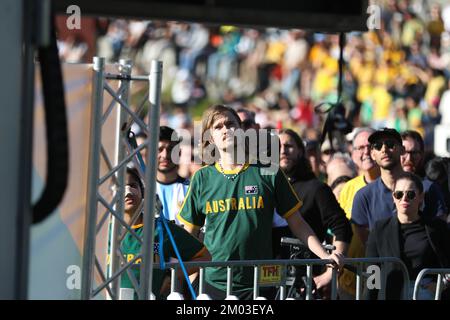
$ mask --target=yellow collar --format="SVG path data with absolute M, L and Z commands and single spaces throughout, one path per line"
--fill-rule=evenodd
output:
M 227 174 L 235 174 L 240 173 L 246 170 L 250 165 L 249 163 L 245 163 L 242 168 L 238 168 L 231 170 L 222 170 L 218 162 L 215 163 L 215 167 L 220 173 Z

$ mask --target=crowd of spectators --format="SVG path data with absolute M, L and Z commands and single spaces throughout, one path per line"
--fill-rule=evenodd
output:
M 163 91 L 166 91 L 163 109 L 168 111 L 166 124 L 176 128 L 188 126 L 194 110 L 203 101 L 214 102 L 218 101 L 237 107 L 244 107 L 256 112 L 257 121 L 263 127 L 287 127 L 299 129 L 307 140 L 305 128 L 319 128 L 323 117 L 315 114 L 313 107 L 323 101 L 335 102 L 337 98 L 339 39 L 338 34 L 324 34 L 301 30 L 282 30 L 274 28 L 249 29 L 232 26 L 215 26 L 191 23 L 152 21 L 131 21 L 119 19 L 98 19 L 97 54 L 114 63 L 121 58 L 131 58 L 139 74 L 149 73 L 151 59 L 161 59 L 164 64 Z M 344 52 L 345 70 L 343 76 L 343 101 L 356 126 L 368 125 L 374 128 L 391 127 L 401 131 L 409 129 L 418 131 L 424 136 L 426 146 L 433 146 L 433 129 L 436 124 L 449 122 L 450 58 L 450 6 L 436 2 L 405 0 L 387 0 L 377 2 L 382 6 L 380 28 L 369 32 L 347 32 Z M 72 43 L 60 43 L 61 55 L 72 62 L 78 60 L 83 61 L 84 46 L 77 40 Z
M 407 166 L 403 162 L 419 163 L 422 171 L 410 170 L 425 178 L 426 159 L 433 156 L 434 129 L 437 124 L 450 124 L 450 4 L 445 6 L 437 2 L 402 0 L 378 1 L 383 5 L 380 28 L 372 31 L 347 33 L 343 55 L 344 62 L 342 100 L 353 127 L 366 127 L 363 132 L 356 130 L 346 136 L 348 142 L 343 146 L 331 139 L 320 145 L 320 131 L 325 115 L 314 113 L 314 107 L 323 102 L 334 103 L 338 100 L 339 58 L 339 34 L 326 34 L 294 29 L 286 30 L 271 28 L 250 29 L 233 26 L 215 26 L 192 23 L 149 21 L 99 20 L 98 26 L 97 55 L 105 57 L 112 63 L 121 58 L 132 58 L 137 74 L 148 74 L 152 59 L 163 60 L 164 68 L 161 124 L 176 129 L 194 129 L 197 109 L 219 102 L 243 114 L 240 121 L 249 127 L 296 130 L 305 142 L 302 156 L 309 161 L 314 183 L 333 193 L 344 211 L 338 214 L 354 219 L 351 210 L 356 193 L 373 181 L 387 190 L 384 195 L 391 202 L 382 202 L 390 208 L 383 213 L 390 214 L 395 203 L 385 181 L 394 182 Z M 358 243 L 349 242 L 351 257 L 361 257 L 366 238 L 357 227 L 363 227 L 366 234 L 372 226 L 362 222 L 351 227 L 358 236 Z M 189 179 L 199 167 L 197 162 L 190 165 L 180 164 L 178 172 L 180 178 Z M 373 159 L 373 155 L 388 149 L 392 150 L 394 167 L 383 167 L 384 158 Z M 445 220 L 448 212 L 445 202 L 448 189 L 444 189 L 436 196 L 443 204 L 438 216 Z M 387 127 L 395 130 L 380 134 L 384 139 L 368 139 L 374 131 Z M 397 133 L 414 132 L 418 146 L 406 143 L 408 138 Z M 61 56 L 69 55 L 61 43 Z M 414 190 L 419 195 L 424 190 Z M 436 178 L 435 183 L 444 185 Z

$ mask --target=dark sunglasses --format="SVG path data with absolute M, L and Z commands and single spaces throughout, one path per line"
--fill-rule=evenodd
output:
M 393 140 L 386 140 L 384 141 L 380 141 L 374 142 L 371 146 L 371 148 L 376 150 L 379 151 L 382 149 L 382 148 L 384 144 L 387 148 L 393 150 L 397 143 Z
M 416 198 L 417 195 L 415 191 L 413 190 L 410 190 L 406 191 L 394 191 L 393 194 L 394 198 L 398 200 L 401 200 L 406 193 L 406 199 L 410 201 Z

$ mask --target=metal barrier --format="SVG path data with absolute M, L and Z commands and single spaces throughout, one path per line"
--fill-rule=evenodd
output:
M 120 279 L 122 274 L 126 272 L 139 299 L 148 300 L 151 296 L 153 259 L 153 244 L 154 216 L 156 185 L 156 169 L 157 139 L 149 139 L 135 150 L 129 145 L 127 133 L 132 124 L 136 123 L 148 137 L 158 137 L 162 71 L 162 62 L 153 60 L 149 76 L 131 76 L 132 62 L 129 60 L 119 60 L 119 74 L 110 74 L 105 72 L 105 58 L 94 57 L 93 64 L 93 80 L 90 134 L 90 149 L 87 199 L 82 270 L 82 278 L 81 299 L 91 299 L 104 290 L 111 299 L 118 299 L 120 295 Z M 129 162 L 136 161 L 136 155 L 146 146 L 148 167 L 144 175 L 140 172 L 141 176 L 145 177 L 145 189 L 144 202 L 138 210 L 144 209 L 144 223 L 143 238 L 138 237 L 128 224 L 123 220 L 125 177 L 126 167 Z M 96 254 L 96 241 L 100 231 L 109 219 L 111 223 L 110 236 L 109 264 L 105 273 L 102 266 Z M 125 261 L 119 245 L 125 234 L 120 232 L 124 229 L 135 237 L 142 245 L 142 253 L 129 261 Z M 116 105 L 115 150 L 113 157 L 109 156 L 102 139 L 102 128 L 113 111 Z M 149 89 L 143 100 L 134 110 L 129 104 L 130 81 L 145 81 L 149 83 Z M 111 178 L 113 186 L 113 195 L 111 199 L 100 192 L 100 188 Z M 139 283 L 130 270 L 137 259 L 142 259 Z M 149 118 L 148 123 L 144 123 L 138 115 L 143 111 L 145 102 L 149 102 Z M 112 97 L 112 101 L 104 110 L 104 95 L 105 91 Z M 114 90 L 107 80 L 119 82 L 118 89 Z M 99 285 L 95 287 L 94 275 L 96 271 L 101 280 Z M 101 172 L 101 159 L 106 165 L 107 173 Z M 105 210 L 101 214 L 100 209 L 102 205 Z M 141 166 L 135 165 L 139 172 Z
M 417 296 L 419 291 L 419 287 L 421 282 L 426 275 L 436 275 L 438 276 L 435 294 L 435 300 L 439 300 L 442 292 L 443 276 L 443 275 L 448 274 L 450 274 L 450 269 L 448 268 L 431 268 L 427 269 L 423 269 L 418 275 L 415 281 L 413 295 L 413 300 L 417 300 Z
M 312 300 L 312 283 L 313 279 L 312 270 L 312 266 L 322 266 L 333 263 L 333 260 L 313 259 L 304 259 L 300 260 L 256 260 L 238 261 L 216 262 L 184 262 L 185 268 L 199 268 L 199 294 L 204 293 L 204 269 L 208 267 L 222 267 L 227 268 L 227 277 L 226 296 L 232 295 L 232 268 L 237 267 L 254 267 L 253 295 L 253 299 L 259 298 L 259 279 L 260 267 L 265 266 L 281 266 L 280 300 L 286 299 L 286 276 L 288 266 L 306 266 L 307 270 L 306 300 Z M 402 271 L 404 287 L 403 288 L 403 299 L 408 300 L 409 284 L 409 275 L 406 267 L 402 261 L 398 258 L 390 257 L 384 257 L 380 258 L 351 258 L 343 260 L 345 265 L 356 265 L 357 269 L 357 293 L 356 300 L 360 300 L 362 288 L 363 264 L 381 264 L 381 295 L 384 299 L 385 293 L 386 275 L 384 271 L 383 265 L 387 263 L 394 263 L 399 265 Z M 177 273 L 180 266 L 178 263 L 166 263 L 166 268 L 171 270 L 171 293 L 176 290 Z M 331 299 L 336 301 L 337 295 L 337 273 L 336 269 L 332 269 L 332 278 Z M 160 265 L 155 265 L 153 269 L 160 269 Z

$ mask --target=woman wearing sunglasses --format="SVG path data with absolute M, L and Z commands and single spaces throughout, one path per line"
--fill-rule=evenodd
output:
M 367 257 L 399 257 L 407 267 L 410 279 L 410 288 L 409 297 L 412 298 L 415 278 L 423 268 L 448 268 L 450 264 L 450 231 L 444 222 L 437 219 L 432 220 L 422 217 L 420 209 L 424 198 L 423 187 L 421 179 L 413 173 L 403 172 L 395 181 L 392 195 L 397 214 L 390 218 L 377 221 L 368 238 L 366 254 Z M 386 299 L 402 299 L 403 280 L 402 274 L 398 266 L 394 264 L 386 264 Z M 434 299 L 435 278 L 425 278 L 421 283 L 419 294 L 419 299 Z M 378 289 L 367 290 L 368 299 L 378 299 Z

